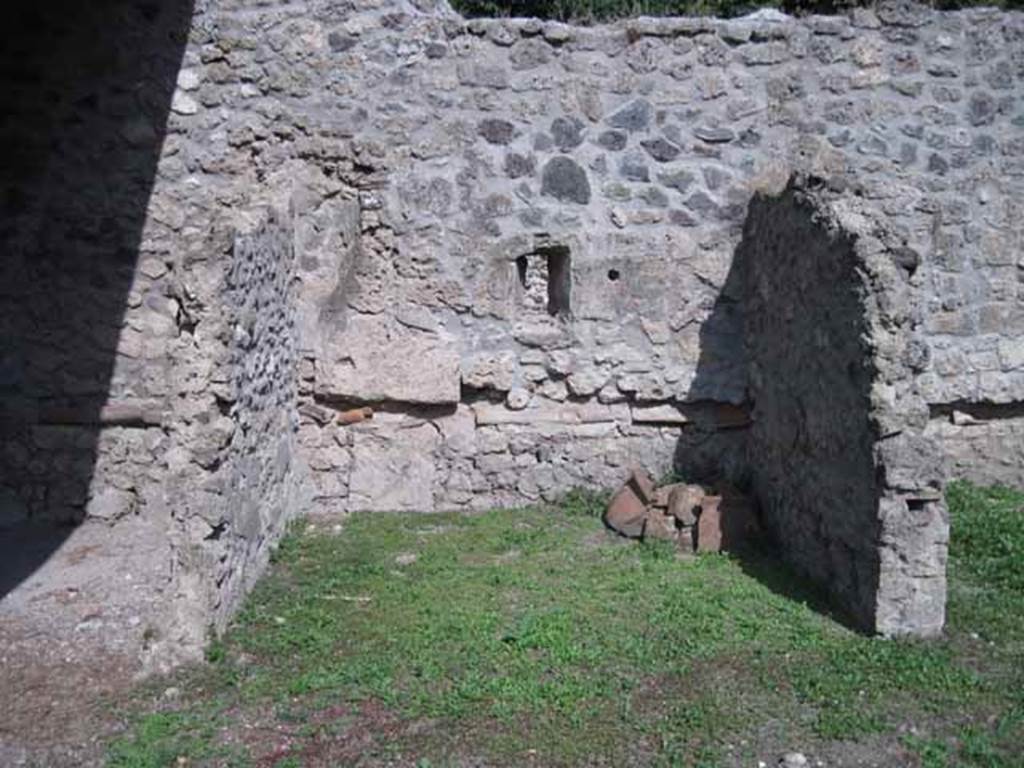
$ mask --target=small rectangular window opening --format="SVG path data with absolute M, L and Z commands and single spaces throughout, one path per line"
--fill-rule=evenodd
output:
M 544 309 L 550 316 L 564 316 L 569 314 L 571 309 L 571 266 L 569 250 L 566 246 L 551 246 L 537 249 L 535 252 L 517 257 L 516 268 L 526 307 L 539 310 Z

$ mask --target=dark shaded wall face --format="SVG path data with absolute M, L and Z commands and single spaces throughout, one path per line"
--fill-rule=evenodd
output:
M 161 297 L 132 293 L 137 267 L 150 258 L 149 271 L 161 271 L 160 245 L 143 250 L 143 231 L 173 94 L 192 15 L 192 2 L 82 2 L 47 4 L 12 3 L 0 15 L 4 31 L 0 70 L 3 87 L 0 135 L 5 160 L 0 165 L 0 240 L 4 247 L 0 267 L 0 527 L 25 521 L 76 522 L 83 517 L 104 420 L 129 428 L 151 426 L 161 393 L 160 360 L 147 354 L 147 339 L 176 334 L 173 303 L 165 302 L 165 321 L 152 328 L 125 328 L 126 307 L 144 301 L 159 305 Z
M 800 570 L 828 589 L 859 623 L 872 630 L 878 575 L 878 500 L 869 399 L 873 370 L 869 352 L 863 345 L 867 330 L 852 239 L 822 223 L 791 189 L 777 199 L 754 198 L 733 269 L 742 275 L 746 290 L 744 312 L 753 416 L 746 456 L 754 491 L 763 507 L 765 521 L 783 554 Z

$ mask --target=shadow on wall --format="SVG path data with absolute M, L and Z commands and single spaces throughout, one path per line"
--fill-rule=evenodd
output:
M 814 194 L 794 182 L 778 196 L 754 196 L 725 284 L 701 330 L 701 356 L 693 390 L 696 396 L 720 387 L 720 377 L 739 360 L 752 423 L 723 448 L 719 473 L 756 499 L 773 556 L 780 556 L 796 574 L 816 587 L 793 587 L 787 569 L 769 565 L 764 552 L 741 558 L 747 571 L 778 593 L 802 600 L 825 589 L 835 610 L 828 610 L 825 600 L 810 600 L 820 610 L 852 627 L 873 631 L 878 576 L 879 492 L 874 459 L 870 396 L 873 371 L 863 340 L 867 335 L 864 304 L 854 270 L 857 264 L 851 237 L 822 217 L 808 199 Z M 682 464 L 690 447 L 680 440 L 676 462 Z
M 749 424 L 748 418 L 747 355 L 743 332 L 743 289 L 741 254 L 737 248 L 723 283 L 711 306 L 700 312 L 699 347 L 700 351 L 697 366 L 686 397 L 687 401 L 705 406 L 692 411 L 692 422 L 681 432 L 674 456 L 674 468 L 681 476 L 693 481 L 712 484 L 723 480 L 744 489 L 749 485 L 745 462 L 745 442 Z
M 167 127 L 172 97 L 191 23 L 192 1 L 148 2 L 8 3 L 0 14 L 4 36 L 0 64 L 3 89 L 0 134 L 5 160 L 0 166 L 0 235 L 4 247 L 0 263 L 0 510 L 0 597 L 33 573 L 84 516 L 104 421 L 132 427 L 136 418 L 115 403 L 136 396 L 132 373 L 144 365 L 145 329 L 141 329 L 143 350 L 117 351 L 137 264 L 146 212 Z

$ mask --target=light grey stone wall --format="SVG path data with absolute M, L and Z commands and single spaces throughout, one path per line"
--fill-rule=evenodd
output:
M 768 11 L 746 19 L 639 19 L 588 28 L 528 20 L 462 20 L 443 5 L 385 0 L 262 2 L 197 0 L 188 20 L 133 18 L 119 48 L 153 52 L 130 71 L 149 87 L 69 88 L 68 114 L 96 109 L 65 150 L 88 179 L 96 126 L 121 153 L 102 167 L 152 167 L 136 185 L 104 178 L 56 210 L 33 203 L 12 218 L 16 259 L 5 261 L 3 331 L 27 341 L 31 356 L 5 353 L 0 371 L 6 399 L 2 484 L 4 519 L 115 519 L 132 513 L 166 521 L 178 553 L 169 578 L 198 624 L 223 621 L 288 517 L 298 510 L 466 508 L 550 499 L 576 485 L 613 485 L 635 461 L 657 474 L 676 466 L 694 477 L 723 472 L 741 481 L 748 473 L 743 451 L 750 410 L 740 291 L 730 276 L 751 197 L 782 190 L 794 172 L 823 177 L 880 213 L 919 313 L 907 345 L 909 386 L 934 414 L 933 432 L 949 419 L 944 409 L 982 403 L 1010 406 L 1024 399 L 1020 254 L 1024 184 L 1024 14 L 978 9 L 948 14 L 887 2 L 846 16 L 791 19 Z M 122 308 L 99 323 L 64 323 L 30 286 L 61 281 L 102 304 L 103 278 L 58 265 L 27 282 L 22 267 L 54 247 L 108 258 Z M 989 430 L 948 431 L 940 438 L 956 470 L 984 478 L 989 455 L 1002 455 L 1009 427 L 997 418 Z M 96 377 L 65 353 L 91 334 L 101 341 L 109 371 Z M 374 420 L 341 427 L 334 414 L 365 403 L 377 410 Z M 256 254 L 265 271 L 231 287 L 243 253 Z M 279 324 L 245 343 L 248 311 Z M 77 460 L 74 427 L 85 396 L 90 427 Z M 163 89 L 166 114 L 143 97 Z M 44 200 L 55 183 L 35 189 L 30 201 Z M 138 230 L 122 237 L 118 227 L 130 219 Z M 1012 458 L 1002 477 L 1021 477 Z
M 164 479 L 166 509 L 174 523 L 171 535 L 176 541 L 174 569 L 187 596 L 182 609 L 194 613 L 187 626 L 222 629 L 241 598 L 254 583 L 289 520 L 306 510 L 310 494 L 307 471 L 298 453 L 296 438 L 298 419 L 296 407 L 299 354 L 296 329 L 294 234 L 289 210 L 255 210 L 252 223 L 235 233 L 227 251 L 212 262 L 223 272 L 209 303 L 192 320 L 209 336 L 197 335 L 196 352 L 202 362 L 212 363 L 187 416 L 179 411 L 181 419 L 172 433 L 173 447 L 166 453 L 167 471 Z
M 1021 404 L 1016 402 L 1003 405 L 961 403 L 937 408 L 928 428 L 928 435 L 939 444 L 945 460 L 947 474 L 951 477 L 964 478 L 983 485 L 1001 485 L 1024 489 L 1024 421 Z
M 317 437 L 308 418 L 306 444 L 329 446 L 320 480 L 334 508 L 369 509 L 507 504 L 554 496 L 572 486 L 613 483 L 630 457 L 667 470 L 678 439 L 699 431 L 693 411 L 746 406 L 745 363 L 735 301 L 725 285 L 750 198 L 757 190 L 779 190 L 794 171 L 823 176 L 871 201 L 886 216 L 922 301 L 913 364 L 920 392 L 931 403 L 1016 401 L 1023 372 L 1011 350 L 1020 340 L 1019 227 L 1014 212 L 1021 186 L 1020 15 L 981 11 L 945 14 L 894 4 L 844 17 L 640 20 L 584 29 L 527 20 L 460 20 L 443 9 L 367 5 L 342 18 L 314 5 L 300 22 L 285 11 L 231 18 L 242 39 L 260 39 L 259 24 L 291 29 L 304 50 L 274 53 L 284 84 L 261 95 L 302 111 L 309 132 L 353 131 L 341 177 L 357 193 L 362 247 L 346 265 L 334 322 L 309 348 L 311 399 L 340 408 L 366 403 L 379 407 L 376 420 Z M 568 255 L 569 305 L 549 315 L 545 283 L 551 253 Z M 417 490 L 393 499 L 394 480 L 410 471 Z M 502 451 L 510 440 L 543 450 Z M 326 296 L 319 277 L 303 283 Z M 680 449 L 674 457 L 685 465 L 693 453 Z M 736 463 L 719 450 L 718 463 Z

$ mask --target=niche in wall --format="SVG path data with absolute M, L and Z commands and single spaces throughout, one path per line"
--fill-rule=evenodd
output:
M 530 253 L 518 256 L 515 260 L 522 302 L 527 309 L 545 311 L 549 316 L 567 317 L 571 312 L 571 260 L 569 248 L 565 246 L 554 245 L 541 247 Z

